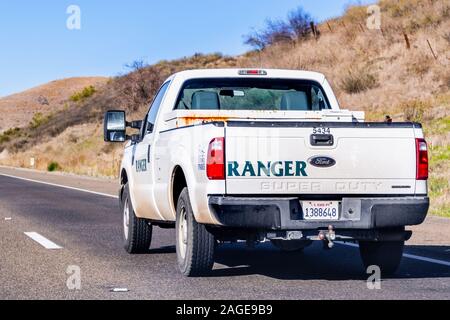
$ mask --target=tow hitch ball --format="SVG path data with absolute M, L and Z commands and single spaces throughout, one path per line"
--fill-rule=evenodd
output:
M 334 246 L 334 242 L 336 239 L 336 234 L 332 225 L 331 225 L 328 227 L 328 231 L 320 231 L 318 237 L 321 241 L 323 241 L 325 248 L 332 249 Z

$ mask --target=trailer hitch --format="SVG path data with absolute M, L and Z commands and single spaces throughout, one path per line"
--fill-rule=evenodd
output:
M 331 224 L 328 228 L 328 231 L 320 231 L 318 237 L 324 243 L 324 247 L 327 249 L 331 249 L 335 246 L 334 242 L 336 239 L 336 234 L 333 226 Z

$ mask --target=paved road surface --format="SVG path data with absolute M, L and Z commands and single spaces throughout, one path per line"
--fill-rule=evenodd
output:
M 225 245 L 218 250 L 215 267 L 211 276 L 206 278 L 188 279 L 182 277 L 175 268 L 174 230 L 155 229 L 151 254 L 131 256 L 123 251 L 121 241 L 121 218 L 118 208 L 117 200 L 112 197 L 9 177 L 1 174 L 13 175 L 29 179 L 63 184 L 73 188 L 80 188 L 115 195 L 117 189 L 114 182 L 68 176 L 57 176 L 0 168 L 0 299 L 295 299 L 450 299 L 450 220 L 432 217 L 422 226 L 414 228 L 415 234 L 406 250 L 409 257 L 404 259 L 397 275 L 382 281 L 381 290 L 368 290 L 357 248 L 341 245 L 330 251 L 324 251 L 319 243 L 300 254 L 281 253 L 266 243 L 250 250 L 243 245 Z M 72 265 L 81 267 L 81 290 L 69 290 L 66 284 L 68 277 L 65 270 Z M 48 250 L 24 233 L 35 232 L 62 248 L 58 250 Z M 110 292 L 114 288 L 127 288 L 130 292 Z

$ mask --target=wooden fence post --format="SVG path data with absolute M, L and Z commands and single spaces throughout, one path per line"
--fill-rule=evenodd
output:
M 331 33 L 332 32 L 334 31 L 332 29 L 331 26 L 327 20 L 327 25 Z
M 310 23 L 310 27 L 313 33 L 315 39 L 317 39 L 317 32 L 314 22 L 311 21 Z
M 406 47 L 409 51 L 410 47 L 410 42 L 407 34 L 405 32 L 403 33 L 406 44 Z
M 427 42 L 429 47 L 432 54 L 435 59 L 436 60 L 437 60 L 437 56 L 434 51 L 428 39 L 427 38 Z
M 362 32 L 365 32 L 365 30 L 362 24 L 360 22 L 359 25 Z

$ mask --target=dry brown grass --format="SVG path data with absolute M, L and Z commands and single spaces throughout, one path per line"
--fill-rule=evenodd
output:
M 44 143 L 38 144 L 23 152 L 10 154 L 1 164 L 30 168 L 30 159 L 35 158 L 35 168 L 39 170 L 47 171 L 49 164 L 53 162 L 58 163 L 60 167 L 58 171 L 68 172 L 91 176 L 96 176 L 111 177 L 116 175 L 119 170 L 122 150 L 122 145 L 108 145 L 103 142 L 102 131 L 102 125 L 92 123 L 87 124 L 72 126 L 56 137 Z
M 267 49 L 260 55 L 248 55 L 244 65 L 253 65 L 267 67 L 316 70 L 325 73 L 332 84 L 342 104 L 347 108 L 368 110 L 382 108 L 389 111 L 403 102 L 417 99 L 425 100 L 448 91 L 448 75 L 450 68 L 449 44 L 444 35 L 450 30 L 450 19 L 445 16 L 446 1 L 411 0 L 405 1 L 390 1 L 382 1 L 382 32 L 378 30 L 369 30 L 365 27 L 364 8 L 350 8 L 344 18 L 330 21 L 319 26 L 321 36 L 318 41 L 312 40 L 307 42 L 297 43 L 295 47 L 280 44 Z M 345 90 L 346 86 L 341 86 L 352 70 L 361 70 L 376 77 L 380 86 L 369 86 L 368 90 Z M 422 21 L 425 16 L 433 17 L 434 24 L 421 22 L 418 28 L 409 33 L 404 27 L 416 19 Z M 407 51 L 403 33 L 407 33 L 412 47 Z M 439 59 L 434 59 L 428 45 L 428 40 Z M 388 107 L 386 101 L 390 102 Z
M 342 90 L 349 94 L 359 93 L 375 88 L 379 85 L 378 82 L 377 77 L 367 69 L 358 69 L 356 70 L 349 70 L 347 75 L 343 77 L 341 84 Z

